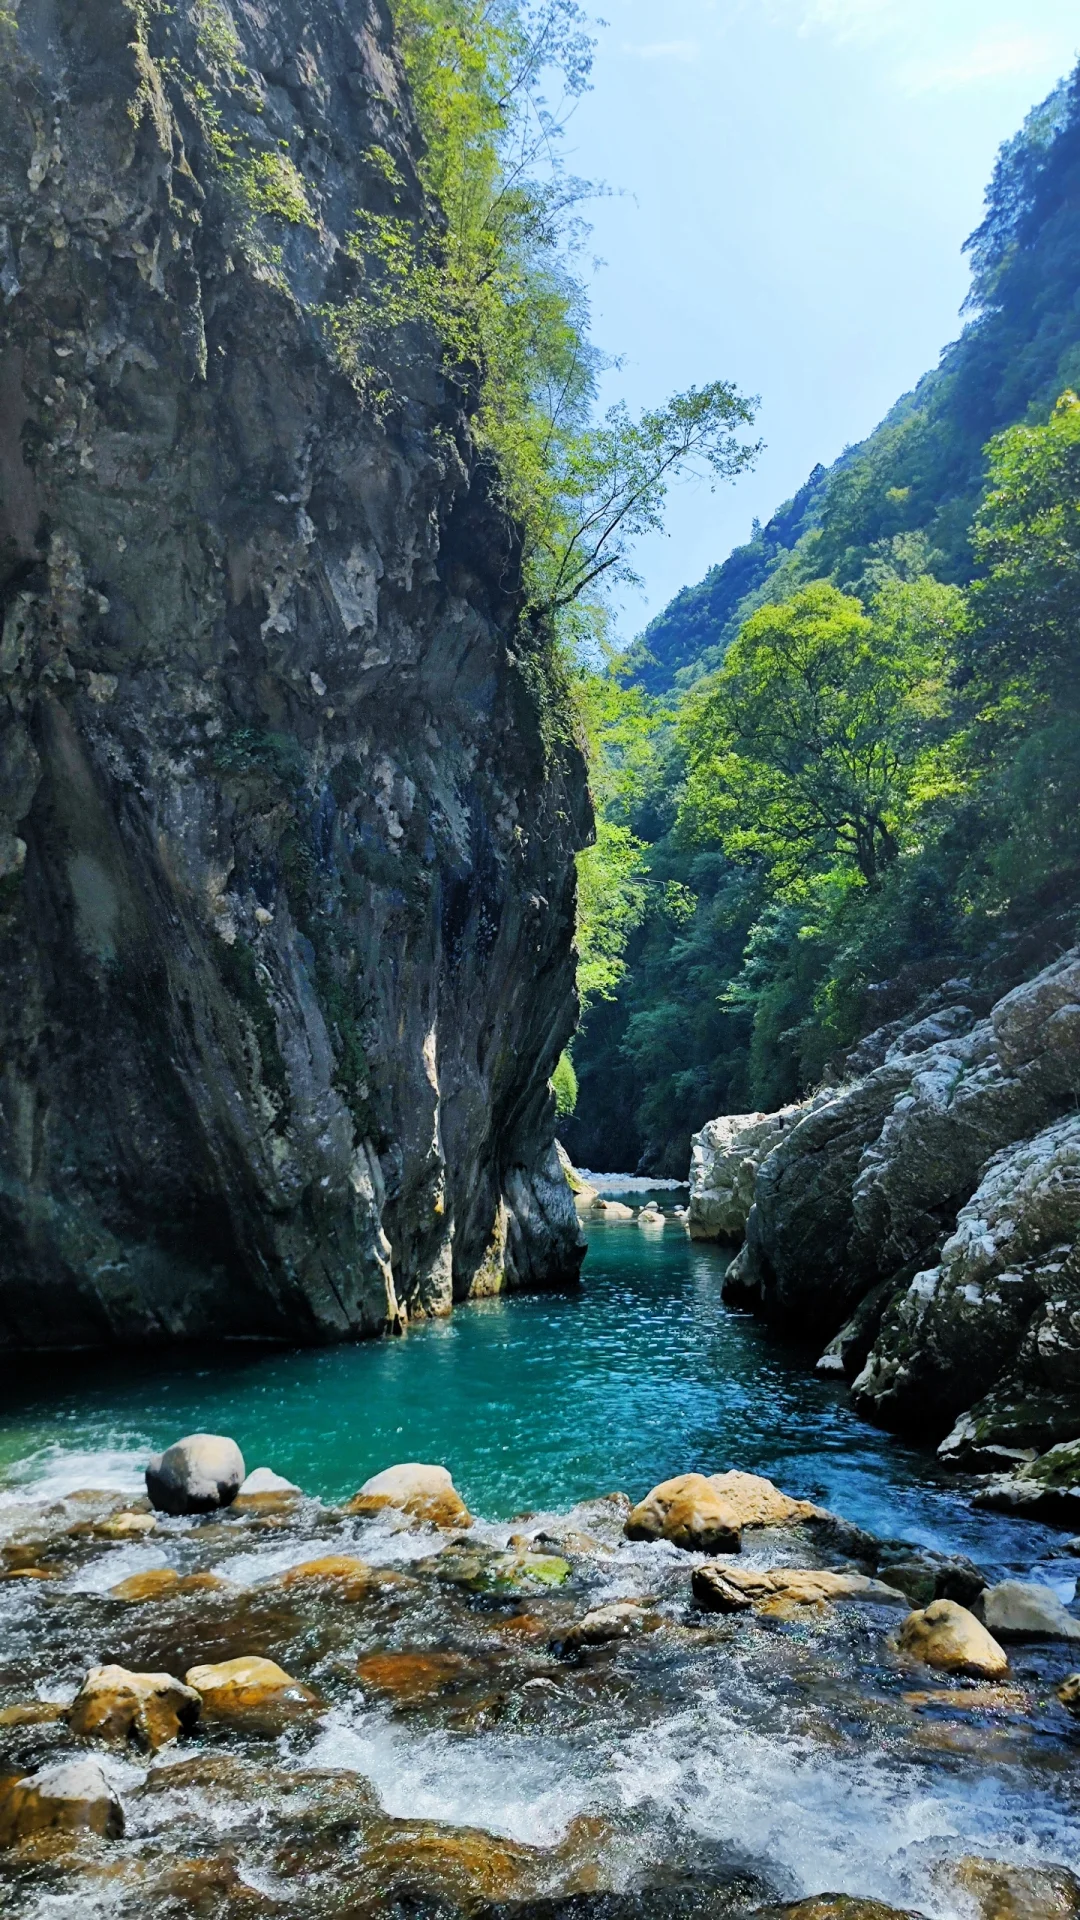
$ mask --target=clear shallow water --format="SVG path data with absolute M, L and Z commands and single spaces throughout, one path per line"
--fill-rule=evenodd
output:
M 494 1520 L 530 1509 L 563 1510 L 582 1498 L 619 1487 L 636 1498 L 676 1471 L 739 1468 L 767 1473 L 794 1494 L 819 1500 L 875 1532 L 967 1552 L 991 1569 L 1030 1570 L 1063 1544 L 1050 1530 L 975 1511 L 929 1454 L 904 1445 L 854 1416 L 843 1387 L 812 1374 L 812 1354 L 787 1350 L 749 1317 L 731 1314 L 719 1300 L 725 1256 L 669 1226 L 662 1234 L 615 1224 L 594 1227 L 580 1293 L 476 1303 L 443 1322 L 416 1325 L 404 1339 L 324 1350 L 220 1349 L 212 1359 L 87 1355 L 10 1369 L 0 1400 L 0 1483 L 10 1495 L 26 1485 L 135 1484 L 146 1453 L 191 1430 L 222 1431 L 237 1437 L 249 1467 L 265 1463 L 327 1501 L 351 1495 L 368 1475 L 401 1458 L 445 1463 L 473 1511 Z M 1079 1567 L 1059 1557 L 1048 1570 L 1068 1598 Z

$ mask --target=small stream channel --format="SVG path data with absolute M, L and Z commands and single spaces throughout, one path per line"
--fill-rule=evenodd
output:
M 720 1303 L 723 1255 L 668 1229 L 595 1224 L 579 1294 L 481 1303 L 393 1342 L 321 1351 L 243 1351 L 171 1361 L 92 1356 L 18 1367 L 0 1403 L 0 1519 L 87 1486 L 136 1494 L 147 1450 L 197 1428 L 234 1434 L 250 1467 L 268 1464 L 316 1498 L 280 1522 L 166 1523 L 147 1541 L 81 1547 L 62 1581 L 0 1585 L 0 1702 L 68 1697 L 89 1660 L 169 1668 L 257 1645 L 321 1691 L 329 1708 L 315 1726 L 230 1753 L 263 1768 L 258 1789 L 215 1788 L 213 1751 L 181 1743 L 148 1771 L 129 1757 L 108 1762 L 132 1802 L 123 1853 L 132 1874 L 170 1843 L 207 1850 L 206 1815 L 248 1893 L 206 1911 L 335 1915 L 313 1811 L 288 1873 L 268 1815 L 293 1781 L 360 1780 L 383 1824 L 420 1820 L 478 1832 L 551 1865 L 520 1884 L 556 1893 L 588 1883 L 628 1886 L 711 1862 L 755 1872 L 781 1898 L 832 1890 L 877 1897 L 942 1916 L 961 1912 L 941 1865 L 966 1853 L 1076 1866 L 1080 1850 L 1080 1736 L 1052 1692 L 1077 1658 L 1066 1648 L 1020 1648 L 1010 1677 L 1025 1708 L 981 1715 L 913 1711 L 910 1679 L 889 1652 L 890 1610 L 845 1608 L 807 1625 L 692 1619 L 687 1557 L 664 1545 L 632 1546 L 588 1508 L 575 1524 L 602 1544 L 578 1563 L 566 1593 L 497 1599 L 486 1576 L 455 1584 L 434 1572 L 437 1543 L 346 1518 L 334 1507 L 380 1467 L 409 1458 L 445 1463 L 479 1523 L 470 1537 L 482 1554 L 505 1550 L 515 1514 L 554 1516 L 617 1488 L 638 1499 L 658 1480 L 689 1469 L 755 1471 L 881 1535 L 971 1556 L 993 1577 L 1039 1578 L 1072 1602 L 1080 1563 L 1060 1532 L 974 1509 L 928 1454 L 865 1425 L 811 1360 Z M 275 1577 L 305 1556 L 344 1552 L 425 1576 L 386 1613 L 268 1600 Z M 669 1627 L 568 1667 L 549 1653 L 560 1622 L 611 1598 L 651 1595 Z M 375 1650 L 423 1647 L 460 1662 L 458 1688 L 397 1701 L 355 1686 L 356 1663 Z M 106 1596 L 122 1578 L 164 1564 L 224 1574 L 231 1597 L 203 1595 L 203 1607 L 122 1608 Z M 0 1872 L 0 1911 L 37 1916 L 128 1913 L 123 1876 L 89 1896 L 56 1874 L 36 1891 Z M 368 1827 L 357 1882 L 381 1908 Z M 747 1537 L 743 1563 L 775 1563 L 777 1539 Z M 43 1763 L 28 1728 L 8 1767 Z M 589 1870 L 565 1865 L 585 1832 Z M 528 1647 L 506 1652 L 518 1616 Z

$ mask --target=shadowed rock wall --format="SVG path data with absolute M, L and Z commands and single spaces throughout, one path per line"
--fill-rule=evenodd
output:
M 133 6 L 113 0 L 22 0 L 0 41 L 0 1346 L 28 1347 L 230 1334 L 321 1340 L 374 1332 L 472 1293 L 574 1280 L 582 1257 L 577 1219 L 554 1153 L 549 1075 L 573 1026 L 573 853 L 591 831 L 584 768 L 575 748 L 552 743 L 541 658 L 520 620 L 518 552 L 471 444 L 462 393 L 444 381 L 435 344 L 415 328 L 379 402 L 363 403 L 339 369 L 320 317 L 364 284 L 341 244 L 359 208 L 426 216 L 415 168 L 417 134 L 380 0 Z

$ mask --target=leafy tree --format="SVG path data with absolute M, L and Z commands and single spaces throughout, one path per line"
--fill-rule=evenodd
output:
M 975 669 L 1026 711 L 1049 695 L 1075 705 L 1080 695 L 1080 400 L 1072 390 L 1061 396 L 1047 425 L 1013 427 L 990 445 L 990 490 L 975 521 L 974 546 L 987 574 L 972 587 L 973 618 L 970 657 Z
M 736 861 L 763 861 L 780 891 L 797 890 L 807 871 L 839 861 L 851 863 L 869 885 L 893 862 L 920 807 L 947 788 L 950 773 L 941 740 L 950 705 L 948 673 L 964 604 L 957 590 L 923 579 L 895 582 L 876 597 L 871 618 L 858 600 L 823 582 L 805 588 L 784 604 L 764 607 L 746 623 L 719 672 L 689 699 L 682 724 L 690 768 L 682 819 L 697 839 L 714 838 Z

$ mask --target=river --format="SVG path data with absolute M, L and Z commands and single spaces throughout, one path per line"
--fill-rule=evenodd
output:
M 669 1547 L 608 1545 L 582 1575 L 589 1604 L 648 1590 L 672 1625 L 636 1650 L 604 1649 L 578 1669 L 532 1654 L 532 1667 L 499 1671 L 499 1709 L 472 1712 L 438 1694 L 395 1704 L 343 1684 L 364 1648 L 427 1646 L 484 1671 L 491 1696 L 495 1602 L 444 1581 L 387 1618 L 330 1627 L 316 1613 L 257 1612 L 275 1577 L 307 1553 L 351 1550 L 390 1570 L 433 1550 L 311 1504 L 271 1534 L 168 1523 L 150 1541 L 89 1547 L 56 1587 L 1 1589 L 0 1699 L 68 1697 L 87 1658 L 180 1664 L 206 1650 L 206 1619 L 106 1606 L 120 1578 L 156 1565 L 210 1566 L 246 1595 L 243 1623 L 215 1629 L 215 1645 L 239 1650 L 242 1631 L 323 1690 L 330 1708 L 315 1728 L 279 1741 L 275 1764 L 309 1778 L 362 1779 L 385 1819 L 468 1827 L 526 1849 L 566 1849 L 590 1819 L 602 1885 L 718 1859 L 749 1867 L 785 1897 L 837 1888 L 949 1914 L 960 1910 L 939 1877 L 942 1858 L 975 1851 L 1025 1862 L 1076 1860 L 1077 1742 L 1051 1692 L 1068 1667 L 1067 1650 L 1016 1652 L 1014 1678 L 1030 1712 L 919 1718 L 888 1648 L 888 1619 L 760 1629 L 725 1621 L 704 1633 L 684 1627 L 688 1560 Z M 856 1418 L 842 1388 L 721 1299 L 722 1253 L 690 1242 L 681 1229 L 596 1224 L 579 1293 L 482 1302 L 384 1343 L 316 1351 L 241 1350 L 165 1361 L 128 1354 L 21 1365 L 6 1387 L 0 1429 L 0 1515 L 89 1486 L 135 1494 L 147 1451 L 197 1428 L 235 1435 L 250 1467 L 267 1464 L 330 1507 L 395 1459 L 444 1462 L 476 1516 L 478 1551 L 505 1550 L 512 1515 L 558 1514 L 616 1488 L 638 1499 L 658 1480 L 689 1469 L 755 1471 L 879 1534 L 971 1556 L 993 1577 L 1036 1578 L 1073 1600 L 1080 1561 L 1055 1531 L 976 1510 L 928 1452 L 902 1444 Z M 196 1850 L 207 1788 L 162 1795 L 162 1762 L 150 1775 L 127 1759 L 109 1762 L 133 1799 L 127 1856 L 156 1856 L 173 1828 Z M 278 1899 L 288 1876 L 242 1793 L 232 1815 L 214 1815 L 253 1898 Z M 311 1864 L 279 1911 L 337 1913 Z M 45 1915 L 86 1912 L 61 1876 L 42 1901 L 0 1910 Z M 569 1600 L 511 1601 L 544 1627 Z M 582 1882 L 550 1869 L 554 1891 Z M 128 1912 L 114 1891 L 99 1911 Z M 31 1764 L 26 1740 L 12 1764 Z

